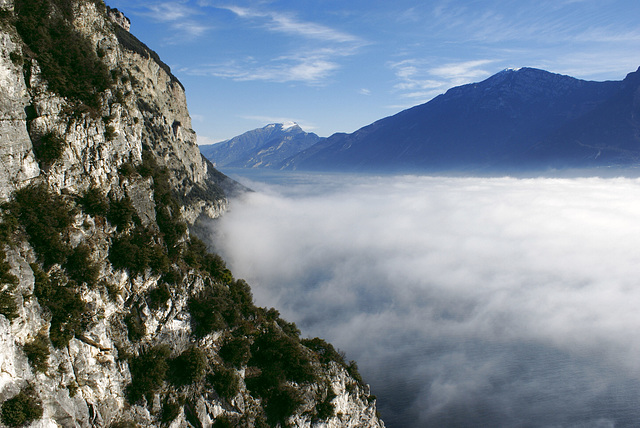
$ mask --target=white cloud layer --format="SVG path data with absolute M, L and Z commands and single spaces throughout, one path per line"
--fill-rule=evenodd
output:
M 277 307 L 287 319 L 297 322 L 304 335 L 323 336 L 358 361 L 389 427 L 549 426 L 578 427 L 632 426 L 640 417 L 637 400 L 640 389 L 640 339 L 635 332 L 639 330 L 640 274 L 640 179 L 551 179 L 313 176 L 295 175 L 282 182 L 272 174 L 272 184 L 248 183 L 258 191 L 232 203 L 232 208 L 216 225 L 215 245 L 235 274 L 251 283 L 258 305 Z

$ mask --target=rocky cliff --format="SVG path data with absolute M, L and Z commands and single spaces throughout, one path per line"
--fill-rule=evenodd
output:
M 0 216 L 0 421 L 3 426 L 63 427 L 208 426 L 277 426 L 368 427 L 383 426 L 376 414 L 375 401 L 352 364 L 322 339 L 301 339 L 296 326 L 281 319 L 276 310 L 255 307 L 248 284 L 233 277 L 219 257 L 206 252 L 206 246 L 188 231 L 200 217 L 218 217 L 226 208 L 228 194 L 238 188 L 199 154 L 187 109 L 184 88 L 155 53 L 129 33 L 129 20 L 116 10 L 109 9 L 99 0 L 0 0 Z

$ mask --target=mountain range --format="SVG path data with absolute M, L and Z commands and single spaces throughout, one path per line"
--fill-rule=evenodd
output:
M 635 165 L 640 157 L 640 89 L 640 70 L 629 74 L 623 81 L 593 82 L 532 68 L 505 69 L 481 82 L 455 87 L 428 102 L 379 120 L 352 133 L 337 133 L 316 143 L 279 163 L 274 162 L 268 165 L 273 168 L 307 170 L 382 171 L 449 171 L 468 172 L 517 171 L 597 167 L 630 167 Z
M 297 123 L 290 122 L 288 123 L 278 123 L 270 124 L 262 128 L 252 130 L 220 143 L 200 147 L 201 153 L 219 167 L 239 167 L 243 168 L 270 167 L 278 167 L 288 158 L 310 147 L 322 139 L 317 134 L 304 132 Z

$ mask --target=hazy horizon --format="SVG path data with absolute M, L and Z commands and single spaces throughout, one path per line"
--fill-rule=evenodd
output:
M 375 176 L 268 173 L 268 182 L 240 180 L 257 191 L 231 202 L 231 208 L 215 225 L 215 246 L 235 275 L 250 282 L 257 305 L 276 307 L 286 319 L 296 322 L 305 336 L 322 336 L 356 360 L 377 401 L 387 427 L 455 427 L 496 426 L 613 427 L 632 426 L 640 417 L 637 400 L 640 389 L 640 339 L 630 334 L 640 326 L 639 301 L 640 254 L 635 247 L 640 237 L 640 180 L 633 178 L 464 178 L 417 176 Z

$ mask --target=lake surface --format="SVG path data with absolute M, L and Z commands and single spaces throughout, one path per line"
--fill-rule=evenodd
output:
M 358 362 L 361 373 L 378 399 L 378 406 L 387 427 L 640 427 L 640 293 L 640 180 L 633 178 L 476 178 L 309 174 L 251 170 L 223 171 L 257 191 L 232 202 L 230 211 L 214 225 L 214 245 L 236 276 L 251 283 L 257 305 L 276 307 L 286 319 L 296 322 L 304 336 L 322 336 Z

